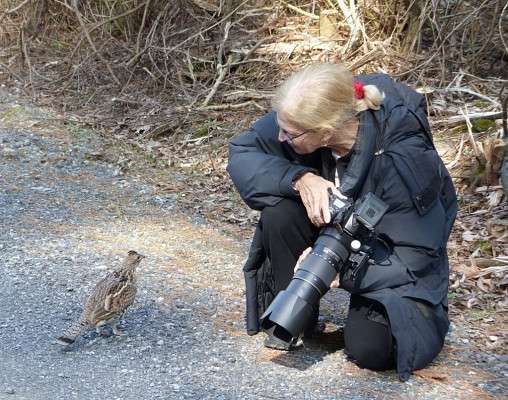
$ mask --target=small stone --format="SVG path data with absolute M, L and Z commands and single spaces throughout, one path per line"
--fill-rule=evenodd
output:
M 5 147 L 3 150 L 3 156 L 8 159 L 14 159 L 18 157 L 18 154 L 16 150 L 11 148 Z
M 493 342 L 497 341 L 498 339 L 498 337 L 496 336 L 491 335 L 493 336 L 488 336 L 489 340 Z
M 157 345 L 162 346 L 164 344 L 164 340 L 160 339 L 162 340 L 158 340 L 157 343 Z
M 12 395 L 16 393 L 14 389 L 10 388 L 7 388 L 5 391 L 6 394 Z

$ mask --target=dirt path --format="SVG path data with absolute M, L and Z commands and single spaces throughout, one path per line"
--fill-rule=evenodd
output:
M 74 126 L 51 125 L 51 115 L 29 106 L 16 103 L 14 97 L 0 93 L 0 301 L 0 399 L 261 399 L 409 399 L 469 399 L 502 398 L 507 376 L 506 357 L 474 351 L 461 335 L 465 328 L 458 325 L 450 335 L 445 349 L 434 365 L 403 385 L 393 372 L 377 373 L 359 369 L 344 359 L 340 330 L 346 307 L 344 293 L 339 290 L 326 296 L 322 313 L 327 323 L 327 331 L 319 341 L 305 343 L 305 348 L 291 353 L 264 350 L 261 335 L 250 337 L 244 334 L 243 279 L 241 269 L 248 244 L 244 237 L 225 234 L 221 226 L 212 227 L 178 211 L 178 204 L 174 197 L 160 197 L 150 181 L 139 175 L 123 175 L 117 164 L 103 159 L 104 140 Z M 136 302 L 124 318 L 123 327 L 128 336 L 104 338 L 90 332 L 66 352 L 53 341 L 79 313 L 86 291 L 108 269 L 117 265 L 130 248 L 147 255 L 140 272 L 140 292 Z

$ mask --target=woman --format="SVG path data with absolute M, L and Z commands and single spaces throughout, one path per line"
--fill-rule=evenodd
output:
M 457 210 L 456 195 L 449 175 L 435 149 L 427 120 L 424 98 L 413 90 L 381 74 L 354 77 L 344 66 L 333 64 L 316 64 L 295 73 L 278 89 L 273 101 L 274 111 L 261 118 L 246 132 L 231 141 L 228 171 L 241 196 L 250 207 L 262 211 L 245 270 L 248 301 L 248 315 L 256 315 L 256 306 L 264 309 L 277 293 L 289 284 L 296 263 L 306 248 L 313 245 L 321 226 L 329 222 L 328 189 L 355 200 L 370 192 L 377 194 L 390 207 L 375 230 L 390 243 L 391 251 L 387 262 L 369 266 L 359 285 L 354 285 L 343 275 L 339 285 L 352 293 L 345 329 L 345 352 L 358 366 L 378 370 L 396 367 L 401 380 L 407 380 L 412 370 L 425 367 L 440 352 L 449 324 L 447 314 L 448 265 L 446 245 Z M 248 322 L 248 332 L 253 335 L 259 329 L 252 319 Z M 269 336 L 264 344 L 277 348 L 278 342 Z

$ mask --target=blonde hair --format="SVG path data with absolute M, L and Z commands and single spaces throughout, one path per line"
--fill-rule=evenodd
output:
M 283 113 L 286 118 L 301 129 L 311 129 L 315 131 L 340 128 L 345 122 L 353 117 L 356 112 L 368 109 L 379 109 L 384 96 L 375 85 L 364 85 L 364 98 L 359 100 L 355 98 L 352 73 L 342 65 L 327 63 L 311 65 L 293 74 L 278 88 L 272 101 L 273 109 L 277 112 Z

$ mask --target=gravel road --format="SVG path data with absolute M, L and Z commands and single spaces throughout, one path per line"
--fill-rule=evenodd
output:
M 328 293 L 321 311 L 327 327 L 321 338 L 307 342 L 297 351 L 286 353 L 263 349 L 261 334 L 250 338 L 244 332 L 243 279 L 241 269 L 249 242 L 225 233 L 220 226 L 210 226 L 189 215 L 182 214 L 174 197 L 161 197 L 149 182 L 139 177 L 119 173 L 118 165 L 100 159 L 101 137 L 95 136 L 79 137 L 66 130 L 40 126 L 41 111 L 18 104 L 12 96 L 0 93 L 0 399 L 60 400 L 75 399 L 397 399 L 473 399 L 506 398 L 508 369 L 506 356 L 474 351 L 461 336 L 464 327 L 456 326 L 449 336 L 445 350 L 432 366 L 406 383 L 400 383 L 394 372 L 378 373 L 360 369 L 345 360 L 342 348 L 341 329 L 347 302 L 345 292 Z M 92 331 L 66 350 L 54 341 L 79 314 L 87 291 L 107 269 L 117 266 L 130 248 L 147 255 L 139 270 L 140 290 L 135 303 L 126 314 L 121 326 L 127 335 L 123 337 L 101 337 Z

